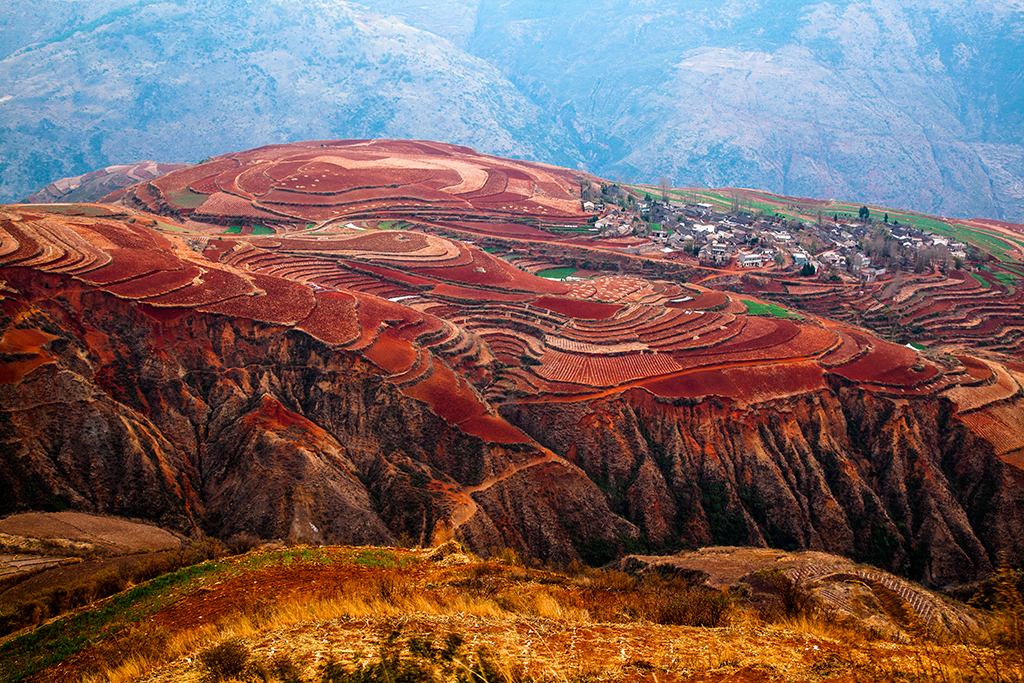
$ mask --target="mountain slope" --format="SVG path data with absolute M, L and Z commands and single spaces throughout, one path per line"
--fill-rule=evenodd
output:
M 461 52 L 442 38 L 343 2 L 328 0 L 298 4 L 285 1 L 211 3 L 194 0 L 185 3 L 137 2 L 48 35 L 0 61 L 0 198 L 18 198 L 57 178 L 143 157 L 168 161 L 195 161 L 217 152 L 300 138 L 397 136 L 432 137 L 481 146 L 505 155 L 565 159 L 559 131 L 543 124 L 543 113 L 518 93 L 493 66 Z
M 854 326 L 814 317 L 756 316 L 747 300 L 681 280 L 677 263 L 626 255 L 578 235 L 591 229 L 580 195 L 600 182 L 575 171 L 475 154 L 471 149 L 421 141 L 347 140 L 271 146 L 220 157 L 129 188 L 123 201 L 163 216 L 103 205 L 13 206 L 0 214 L 0 275 L 5 281 L 0 359 L 0 439 L 15 445 L 0 476 L 5 511 L 64 507 L 147 518 L 179 529 L 325 542 L 428 542 L 454 536 L 484 552 L 506 545 L 544 559 L 608 561 L 636 543 L 658 551 L 718 543 L 820 549 L 851 556 L 940 586 L 971 581 L 1001 563 L 1020 564 L 1024 518 L 1024 472 L 1002 445 L 1007 432 L 974 419 L 994 404 L 1015 425 L 1024 413 L 1024 370 L 1016 363 L 924 352 L 885 342 Z M 536 276 L 552 259 L 587 264 L 588 276 L 569 283 Z
M 664 175 L 677 184 L 760 187 L 788 194 L 869 201 L 950 215 L 1024 219 L 1024 8 L 1017 2 L 846 0 L 837 3 L 797 0 L 745 3 L 698 2 L 677 6 L 629 0 L 547 3 L 537 1 L 455 0 L 434 3 L 364 0 L 376 15 L 344 0 L 313 3 L 123 0 L 42 5 L 18 0 L 0 28 L 0 61 L 0 198 L 17 198 L 59 177 L 146 157 L 170 161 L 196 161 L 205 154 L 288 140 L 318 137 L 419 137 L 467 143 L 486 151 L 585 167 L 609 178 L 652 181 Z M 191 142 L 199 136 L 213 145 L 201 150 Z
M 662 174 L 682 184 L 766 187 L 796 195 L 862 198 L 951 214 L 1024 216 L 1024 196 L 1020 184 L 1024 63 L 1024 15 L 1019 4 L 873 0 L 866 2 L 819 3 L 799 0 L 747 3 L 687 3 L 685 7 L 639 2 L 567 2 L 547 9 L 543 3 L 482 0 L 470 50 L 501 66 L 510 79 L 549 110 L 556 108 L 580 133 L 599 173 L 653 179 Z
M 133 164 L 117 165 L 104 168 L 79 176 L 59 179 L 25 199 L 29 203 L 80 202 L 97 202 L 110 194 L 139 182 L 153 179 L 159 176 L 184 167 L 182 164 L 166 164 L 150 161 L 144 161 Z

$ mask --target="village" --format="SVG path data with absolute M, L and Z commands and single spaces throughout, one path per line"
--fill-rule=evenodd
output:
M 792 271 L 794 275 L 833 281 L 870 283 L 888 274 L 937 270 L 945 272 L 983 261 L 985 256 L 969 245 L 889 219 L 888 215 L 876 216 L 865 206 L 857 216 L 819 215 L 818 221 L 796 221 L 781 215 L 744 209 L 740 204 L 727 211 L 708 203 L 689 202 L 642 193 L 639 197 L 614 185 L 602 189 L 601 196 L 584 200 L 584 209 L 599 214 L 591 229 L 594 238 L 620 246 L 627 253 L 673 260 L 695 261 L 703 267 L 725 271 Z

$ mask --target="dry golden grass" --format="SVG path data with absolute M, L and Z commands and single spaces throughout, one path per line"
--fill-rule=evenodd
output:
M 883 641 L 848 625 L 833 624 L 812 613 L 772 620 L 738 601 L 731 601 L 714 628 L 673 625 L 674 621 L 706 618 L 707 599 L 688 594 L 685 588 L 662 579 L 639 580 L 625 574 L 577 568 L 566 573 L 529 569 L 509 563 L 476 561 L 467 565 L 446 566 L 414 551 L 387 551 L 397 562 L 373 556 L 351 565 L 351 554 L 318 566 L 301 592 L 283 591 L 280 581 L 305 565 L 260 565 L 236 577 L 223 579 L 177 606 L 183 614 L 194 614 L 239 589 L 265 598 L 257 603 L 240 600 L 207 624 L 187 619 L 160 619 L 159 634 L 124 639 L 123 654 L 93 665 L 84 680 L 95 682 L 147 681 L 164 683 L 210 680 L 199 655 L 220 643 L 239 643 L 247 658 L 244 680 L 332 681 L 385 680 L 353 677 L 388 666 L 419 673 L 407 680 L 459 680 L 516 682 L 649 681 L 724 680 L 747 681 L 833 680 L 838 681 L 1024 681 L 1024 663 L 1009 649 L 992 641 L 940 645 L 926 639 L 902 643 Z M 461 643 L 457 654 L 446 660 L 441 655 L 447 638 Z M 680 602 L 667 613 L 657 602 L 670 603 L 675 594 Z M 290 671 L 286 678 L 273 672 Z
M 414 616 L 447 616 L 496 618 L 507 617 L 508 613 L 491 600 L 459 596 L 443 601 L 424 595 L 397 596 L 389 600 L 379 597 L 347 595 L 333 598 L 302 599 L 296 598 L 285 601 L 258 617 L 239 612 L 215 623 L 178 632 L 165 643 L 161 651 L 146 655 L 134 654 L 116 667 L 86 678 L 87 681 L 118 683 L 135 681 L 161 664 L 214 642 L 251 638 L 261 633 L 280 631 L 297 624 L 327 622 L 334 620 L 371 619 L 396 619 Z M 558 603 L 546 603 L 544 608 L 561 613 Z

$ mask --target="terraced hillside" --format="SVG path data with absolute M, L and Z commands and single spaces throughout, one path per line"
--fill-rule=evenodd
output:
M 773 278 L 778 290 L 769 294 L 762 283 L 755 280 L 745 283 L 744 288 L 754 292 L 760 292 L 803 310 L 875 329 L 881 334 L 914 339 L 922 343 L 941 345 L 949 349 L 980 349 L 1012 359 L 1020 359 L 1024 353 L 1024 300 L 1016 276 L 1004 277 L 1003 272 L 985 271 L 974 273 L 955 271 L 944 274 L 936 270 L 928 273 L 907 275 L 868 286 L 862 286 L 800 281 L 789 277 Z
M 279 145 L 223 156 L 210 163 L 168 175 L 130 190 L 124 202 L 151 211 L 167 211 L 202 222 L 291 224 L 304 221 L 329 222 L 368 218 L 409 217 L 497 222 L 513 219 L 520 222 L 583 224 L 593 216 L 582 211 L 578 188 L 588 177 L 563 169 L 481 155 L 467 148 L 429 142 L 376 140 L 372 141 L 332 141 Z
M 942 272 L 936 267 L 921 273 L 891 272 L 870 281 L 808 281 L 789 270 L 771 267 L 741 278 L 736 271 L 709 270 L 701 280 L 707 284 L 768 297 L 800 310 L 869 328 L 884 337 L 934 345 L 952 353 L 983 349 L 1002 358 L 1018 362 L 1024 355 L 1024 297 L 1020 284 L 1024 277 L 1024 226 L 983 219 L 950 219 L 872 205 L 872 215 L 888 217 L 889 226 L 902 225 L 961 242 L 976 249 L 989 260 L 979 269 Z M 782 196 L 762 191 L 745 189 L 681 189 L 668 191 L 669 199 L 702 203 L 724 212 L 738 210 L 780 217 L 812 225 L 822 216 L 853 220 L 861 205 L 838 201 Z M 660 193 L 660 189 L 638 185 L 641 194 Z
M 28 197 L 25 201 L 32 203 L 77 202 L 89 202 L 98 201 L 109 195 L 134 184 L 154 179 L 170 172 L 184 168 L 186 164 L 173 164 L 150 161 L 143 161 L 138 163 L 116 165 L 102 168 L 80 176 L 65 178 L 53 182 Z
M 134 187 L 124 200 L 166 215 L 107 205 L 7 207 L 0 218 L 0 276 L 4 282 L 2 439 L 17 446 L 5 458 L 3 511 L 62 506 L 148 518 L 181 530 L 198 528 L 223 537 L 249 530 L 264 538 L 353 543 L 436 542 L 455 537 L 484 553 L 508 546 L 545 559 L 604 562 L 635 546 L 658 550 L 713 544 L 813 548 L 854 557 L 939 585 L 974 580 L 1001 562 L 1022 563 L 1024 444 L 1013 441 L 1024 412 L 1024 367 L 976 355 L 930 356 L 882 340 L 854 325 L 811 316 L 758 316 L 757 300 L 649 274 L 627 274 L 616 254 L 579 248 L 595 267 L 567 282 L 535 276 L 551 264 L 505 250 L 508 260 L 450 236 L 455 216 L 482 231 L 518 215 L 530 228 L 552 221 L 584 221 L 575 174 L 423 143 L 340 142 L 278 147 L 232 155 Z M 489 243 L 515 245 L 525 239 L 491 233 Z M 573 242 L 535 242 L 564 254 Z

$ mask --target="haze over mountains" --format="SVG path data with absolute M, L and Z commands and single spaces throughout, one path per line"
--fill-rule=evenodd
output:
M 250 2 L 127 0 L 45 3 L 14 0 L 0 27 L 0 198 L 16 199 L 60 177 L 134 160 L 193 161 L 223 151 L 300 138 L 389 136 L 442 139 L 497 153 L 586 168 L 608 178 L 655 181 L 663 174 L 675 184 L 756 186 L 795 195 L 859 199 L 946 214 L 1022 219 L 1024 210 L 1024 4 L 1016 0 L 974 2 L 926 0 L 819 3 L 796 0 L 666 3 L 638 1 L 443 0 L 431 3 L 366 0 L 361 6 L 335 0 Z

